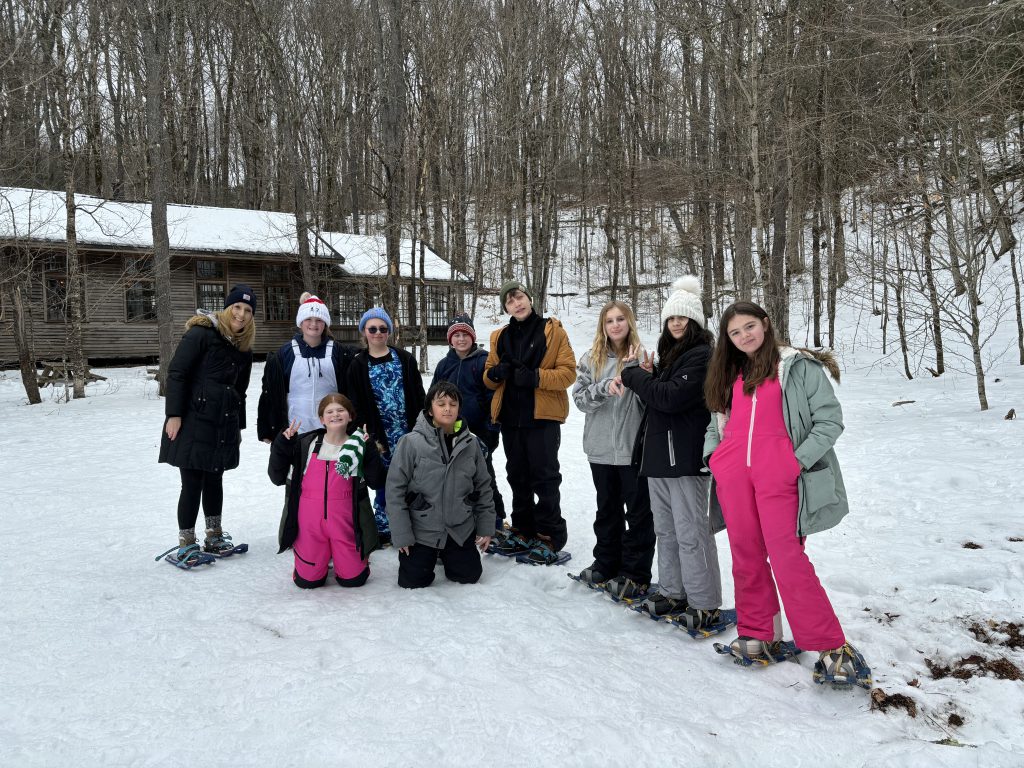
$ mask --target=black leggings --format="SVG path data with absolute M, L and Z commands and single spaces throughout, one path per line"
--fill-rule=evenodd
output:
M 177 510 L 179 530 L 189 530 L 195 527 L 201 501 L 205 517 L 221 516 L 223 503 L 223 471 L 213 472 L 183 468 L 179 470 L 181 475 L 181 490 Z

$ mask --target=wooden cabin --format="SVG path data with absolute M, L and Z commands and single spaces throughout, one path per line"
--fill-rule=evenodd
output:
M 294 214 L 197 206 L 168 205 L 168 226 L 171 248 L 172 308 L 176 341 L 196 309 L 221 310 L 228 290 L 238 282 L 250 285 L 257 295 L 257 355 L 274 350 L 293 335 L 301 286 Z M 153 359 L 158 353 L 149 204 L 111 201 L 80 195 L 76 197 L 76 240 L 84 277 L 84 347 L 90 362 Z M 0 279 L 6 279 L 13 265 L 24 264 L 31 270 L 27 293 L 32 346 L 37 359 L 60 359 L 67 355 L 66 286 L 66 221 L 64 193 L 0 187 Z M 333 335 L 344 342 L 357 340 L 357 322 L 365 310 L 379 303 L 386 274 L 384 237 L 320 231 L 309 238 L 319 295 L 331 309 Z M 414 289 L 413 256 L 416 270 L 416 308 L 426 314 L 429 341 L 443 343 L 450 318 L 465 306 L 472 283 L 427 247 L 403 240 L 399 309 L 386 307 L 398 326 L 417 332 L 420 316 L 411 317 L 409 299 Z M 16 362 L 11 309 L 4 301 L 0 308 L 0 367 Z

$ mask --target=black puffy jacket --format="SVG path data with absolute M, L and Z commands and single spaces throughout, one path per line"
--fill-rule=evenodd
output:
M 704 436 L 711 417 L 702 392 L 712 349 L 709 345 L 699 344 L 682 353 L 667 370 L 656 370 L 653 375 L 636 366 L 625 368 L 622 373 L 622 382 L 646 404 L 645 419 L 637 438 L 637 444 L 634 455 L 634 464 L 639 463 L 640 474 L 646 477 L 662 478 L 700 475 L 704 466 L 702 453 Z
M 165 417 L 182 417 L 181 427 L 174 442 L 162 432 L 159 461 L 181 468 L 214 471 L 230 470 L 239 465 L 240 430 L 245 428 L 246 391 L 251 375 L 252 352 L 239 350 L 214 327 L 212 319 L 204 316 L 196 316 L 190 320 L 168 368 L 165 410 Z

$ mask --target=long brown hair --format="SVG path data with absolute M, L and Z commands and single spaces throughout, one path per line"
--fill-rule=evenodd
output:
M 724 412 L 730 407 L 733 383 L 742 372 L 744 378 L 743 393 L 751 396 L 758 385 L 776 376 L 780 359 L 774 327 L 763 308 L 751 302 L 741 301 L 730 305 L 724 310 L 720 323 L 720 333 L 710 362 L 705 384 L 705 402 L 712 412 Z M 728 325 L 738 315 L 751 316 L 765 322 L 764 342 L 751 358 L 736 347 L 728 335 Z
M 691 318 L 687 318 L 688 321 L 680 339 L 676 340 L 668 328 L 668 318 L 664 321 L 661 335 L 659 337 L 657 347 L 657 368 L 659 372 L 671 367 L 679 356 L 696 346 L 703 344 L 710 346 L 714 344 L 714 335 Z
M 625 303 L 616 300 L 607 302 L 601 309 L 594 341 L 590 353 L 591 361 L 595 374 L 599 373 L 610 353 L 614 353 L 617 359 L 616 368 L 616 374 L 622 373 L 623 359 L 631 347 L 636 347 L 638 357 L 642 352 L 635 316 L 631 308 Z M 622 312 L 626 319 L 629 331 L 623 342 L 623 348 L 619 350 L 611 349 L 604 325 L 607 316 L 614 308 Z

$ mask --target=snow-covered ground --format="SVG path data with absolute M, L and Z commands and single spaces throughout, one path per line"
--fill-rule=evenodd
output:
M 226 474 L 225 528 L 252 547 L 248 554 L 188 573 L 152 559 L 176 540 L 177 471 L 156 462 L 163 405 L 143 368 L 108 369 L 85 400 L 28 406 L 15 372 L 0 372 L 0 533 L 5 549 L 0 561 L 0 766 L 324 765 L 823 766 L 1024 766 L 1024 684 L 982 673 L 966 679 L 934 679 L 925 660 L 946 666 L 971 655 L 1024 667 L 1024 650 L 978 640 L 971 627 L 1024 621 L 1024 484 L 1021 421 L 1002 419 L 1011 406 L 1024 411 L 1024 370 L 1008 358 L 987 377 L 992 411 L 978 412 L 973 379 L 961 373 L 907 382 L 894 367 L 850 352 L 839 388 L 848 427 L 838 446 L 853 511 L 839 528 L 808 539 L 809 552 L 849 636 L 872 664 L 878 689 L 913 701 L 916 719 L 900 708 L 872 712 L 868 692 L 828 690 L 811 683 L 811 659 L 745 671 L 678 630 L 651 622 L 568 580 L 563 567 L 533 568 L 488 557 L 480 585 L 459 587 L 440 576 L 431 589 L 399 590 L 395 550 L 373 554 L 371 579 L 363 589 L 300 591 L 290 581 L 292 554 L 275 554 L 282 493 L 265 476 L 268 448 L 255 438 L 254 422 L 262 365 L 254 371 L 240 468 Z M 581 444 L 583 416 L 573 409 L 562 434 L 562 497 L 575 571 L 591 562 L 594 492 Z M 591 344 L 597 311 L 575 300 L 562 312 L 578 356 Z M 717 537 L 728 604 L 732 599 L 731 562 L 725 533 Z M 490 318 L 480 315 L 477 330 L 485 342 Z M 431 364 L 445 352 L 431 348 Z

